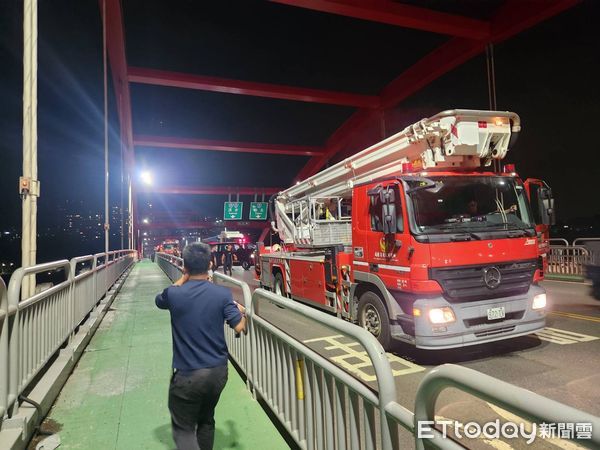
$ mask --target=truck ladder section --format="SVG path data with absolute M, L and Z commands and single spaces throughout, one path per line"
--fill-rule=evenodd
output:
M 318 219 L 317 206 L 321 201 L 332 200 L 338 202 L 351 191 L 354 186 L 369 182 L 396 173 L 401 173 L 410 166 L 424 170 L 434 168 L 473 168 L 490 165 L 493 159 L 503 159 L 513 139 L 520 130 L 520 117 L 512 112 L 465 110 L 448 110 L 409 126 L 402 131 L 302 181 L 278 194 L 274 202 L 276 221 L 271 224 L 286 244 L 293 244 L 300 248 L 311 248 L 342 244 L 350 246 L 351 234 L 351 222 L 349 217 L 338 216 L 337 220 L 330 221 Z

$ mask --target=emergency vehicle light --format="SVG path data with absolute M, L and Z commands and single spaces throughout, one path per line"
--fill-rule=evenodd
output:
M 504 166 L 504 173 L 514 173 L 516 172 L 516 168 L 515 164 L 507 164 L 505 165 Z
M 401 169 L 402 173 L 406 173 L 413 172 L 413 167 L 412 163 L 402 163 L 401 165 Z

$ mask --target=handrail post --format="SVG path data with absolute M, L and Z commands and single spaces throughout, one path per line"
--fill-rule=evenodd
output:
M 0 424 L 7 409 L 8 393 L 8 367 L 9 363 L 8 342 L 8 331 L 10 319 L 6 287 L 4 281 L 0 277 Z
M 18 268 L 12 275 L 9 281 L 8 292 L 8 308 L 15 310 L 11 324 L 9 320 L 10 327 L 9 336 L 9 346 L 8 350 L 9 356 L 8 369 L 9 367 L 8 384 L 8 395 L 7 404 L 12 413 L 16 412 L 17 408 L 17 398 L 19 371 L 19 360 L 18 362 L 20 344 L 19 339 L 19 310 L 18 306 L 22 282 L 24 275 L 24 268 Z

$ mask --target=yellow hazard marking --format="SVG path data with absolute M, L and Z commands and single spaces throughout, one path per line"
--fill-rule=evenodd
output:
M 362 380 L 368 382 L 376 381 L 376 376 L 362 369 L 372 368 L 372 363 L 366 351 L 361 351 L 354 348 L 358 346 L 362 348 L 358 342 L 352 341 L 347 337 L 342 335 L 334 335 L 325 337 L 316 338 L 303 341 L 305 343 L 323 342 L 328 344 L 324 350 L 333 351 L 340 351 L 343 353 L 329 358 L 330 360 L 355 375 Z M 388 359 L 391 367 L 393 376 L 401 376 L 425 371 L 425 368 L 395 355 L 391 353 L 385 353 Z
M 592 341 L 600 339 L 599 337 L 582 334 L 554 328 L 547 327 L 533 335 L 537 336 L 537 337 L 542 340 L 561 345 L 572 344 Z
M 295 379 L 296 383 L 296 392 L 298 400 L 304 400 L 304 389 L 303 385 L 304 365 L 304 359 L 296 359 L 296 375 Z
M 576 313 L 572 313 L 559 311 L 553 311 L 549 314 L 564 317 L 571 318 L 589 321 L 596 322 L 600 323 L 600 317 L 594 316 L 590 316 Z

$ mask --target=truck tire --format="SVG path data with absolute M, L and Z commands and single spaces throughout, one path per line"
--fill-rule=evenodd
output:
M 249 270 L 251 266 L 249 262 L 247 261 L 243 261 L 241 265 L 242 265 L 242 268 L 246 271 L 248 271 Z
M 368 331 L 375 336 L 385 351 L 389 351 L 391 342 L 389 319 L 387 311 L 382 301 L 378 295 L 371 291 L 367 291 L 360 296 L 358 307 L 358 321 L 360 326 Z
M 274 281 L 273 292 L 277 295 L 283 296 L 284 297 L 286 296 L 282 274 L 278 271 L 275 275 Z

